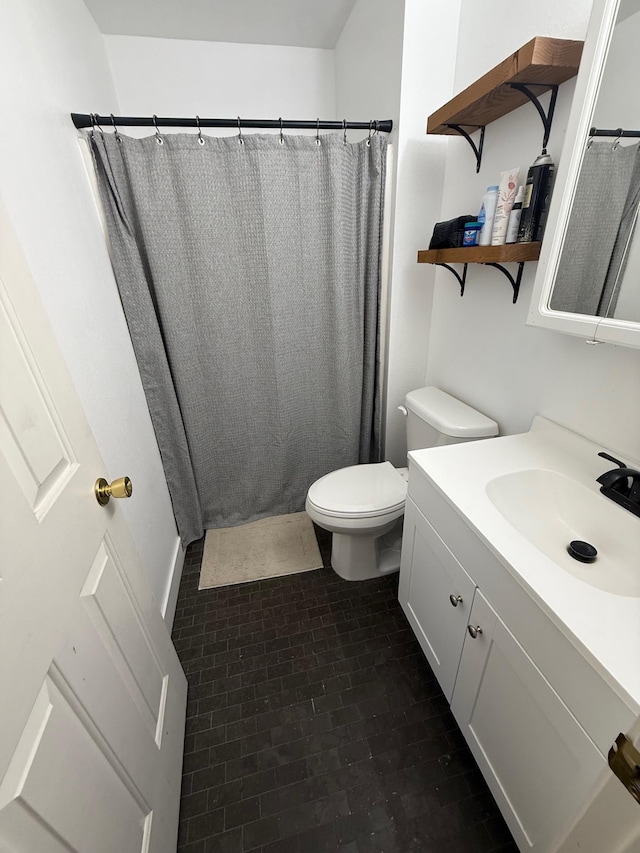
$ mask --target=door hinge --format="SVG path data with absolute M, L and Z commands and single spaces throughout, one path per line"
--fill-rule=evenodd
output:
M 640 753 L 626 735 L 621 732 L 608 753 L 608 762 L 613 772 L 620 780 L 637 802 L 640 803 Z

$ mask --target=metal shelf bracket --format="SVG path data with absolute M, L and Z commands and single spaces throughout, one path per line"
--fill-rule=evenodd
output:
M 446 126 L 452 129 L 465 138 L 473 150 L 476 158 L 476 173 L 480 172 L 485 131 L 485 126 L 474 126 L 474 131 L 478 129 L 481 131 L 480 136 L 479 143 L 477 146 L 467 131 L 462 126 L 457 124 L 447 123 Z
M 526 95 L 536 108 L 542 120 L 544 131 L 542 148 L 546 148 L 549 140 L 558 91 L 558 84 L 552 84 L 510 82 L 505 84 L 521 92 Z M 544 86 L 545 89 L 551 89 L 551 97 L 548 109 L 546 113 L 540 103 L 538 96 L 529 88 L 531 86 Z
M 513 288 L 513 305 L 517 302 L 524 266 L 524 262 L 518 262 L 518 271 L 515 279 L 505 267 L 498 263 L 492 262 L 484 262 L 484 265 L 494 267 L 501 271 L 506 276 Z
M 450 271 L 455 277 L 458 281 L 460 285 L 460 294 L 461 298 L 464 295 L 466 280 L 468 264 L 464 262 L 463 268 L 463 272 L 461 276 L 456 269 L 448 264 L 444 263 L 438 263 L 435 265 L 443 267 Z

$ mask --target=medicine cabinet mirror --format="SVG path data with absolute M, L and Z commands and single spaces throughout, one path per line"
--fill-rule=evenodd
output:
M 640 90 L 637 86 L 637 46 L 640 42 L 640 0 L 595 0 L 576 85 L 576 90 L 551 205 L 527 323 L 595 340 L 640 348 L 640 224 L 636 227 L 640 197 Z

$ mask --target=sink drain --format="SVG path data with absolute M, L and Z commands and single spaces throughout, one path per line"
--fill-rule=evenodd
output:
M 598 552 L 596 548 L 591 544 L 581 540 L 572 540 L 567 547 L 567 551 L 569 555 L 578 561 L 585 563 L 592 563 L 596 560 Z

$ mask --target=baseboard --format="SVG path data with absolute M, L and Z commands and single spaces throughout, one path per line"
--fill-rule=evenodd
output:
M 182 547 L 179 537 L 176 541 L 176 546 L 170 580 L 167 586 L 167 590 L 161 610 L 164 619 L 170 632 L 172 628 L 175 614 L 180 583 L 184 562 L 186 552 Z

